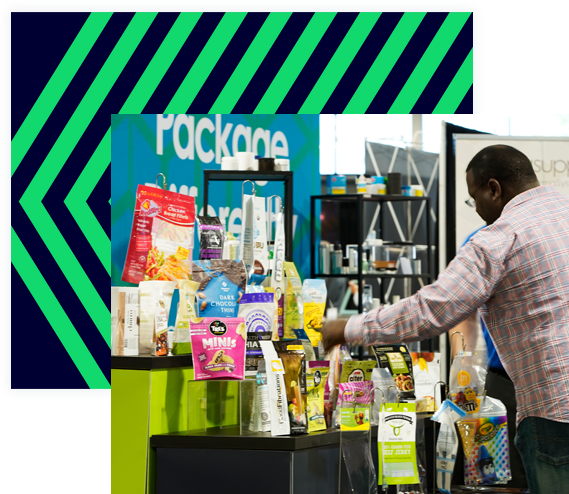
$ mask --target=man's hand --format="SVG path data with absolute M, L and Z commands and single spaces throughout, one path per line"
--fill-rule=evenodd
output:
M 345 344 L 346 342 L 344 336 L 344 329 L 348 321 L 347 319 L 339 319 L 337 320 L 333 320 L 325 323 L 322 329 L 322 343 L 326 352 L 328 352 L 335 346 L 339 344 Z

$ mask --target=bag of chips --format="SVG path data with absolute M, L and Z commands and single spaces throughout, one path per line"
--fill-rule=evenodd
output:
M 190 320 L 190 328 L 194 368 L 195 380 L 222 379 L 244 379 L 246 329 L 244 318 L 232 318 L 228 319 L 218 318 L 195 318 Z
M 194 197 L 153 187 L 139 185 L 137 189 L 136 201 L 130 240 L 122 276 L 122 280 L 131 283 L 138 283 L 144 280 L 158 280 L 173 281 L 190 279 L 190 268 L 188 258 L 193 247 L 195 208 Z

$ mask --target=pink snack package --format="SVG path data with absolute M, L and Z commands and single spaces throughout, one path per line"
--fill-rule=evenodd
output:
M 190 323 L 190 330 L 194 367 L 195 380 L 228 379 L 244 380 L 245 356 L 246 341 L 247 333 L 244 318 L 191 318 Z

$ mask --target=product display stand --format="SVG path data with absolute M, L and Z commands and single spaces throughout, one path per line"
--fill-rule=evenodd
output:
M 255 181 L 276 181 L 284 182 L 284 206 L 285 247 L 286 261 L 292 261 L 293 243 L 293 172 L 273 171 L 242 171 L 208 170 L 204 170 L 204 186 L 203 190 L 204 196 L 204 214 L 207 215 L 208 200 L 209 192 L 209 183 L 215 181 L 233 181 L 242 182 L 246 180 Z
M 233 435 L 237 430 L 240 436 L 254 433 L 250 428 L 253 404 L 255 395 L 256 381 L 252 380 L 232 380 L 187 381 L 188 390 L 187 394 L 188 400 L 187 410 L 188 414 L 188 434 L 201 432 L 205 433 L 207 429 L 219 424 L 219 433 L 227 430 Z
M 185 430 L 187 426 L 187 389 L 186 382 L 194 377 L 192 355 L 170 356 L 142 356 L 111 356 L 111 422 L 112 434 L 111 451 L 112 457 L 117 463 L 112 467 L 111 484 L 112 492 L 123 494 L 154 494 L 155 478 L 155 452 L 149 445 L 151 435 Z

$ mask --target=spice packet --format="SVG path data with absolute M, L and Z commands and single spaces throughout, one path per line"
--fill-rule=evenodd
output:
M 285 376 L 284 374 L 290 423 L 291 434 L 300 434 L 308 432 L 306 410 L 306 379 L 305 356 L 304 350 L 300 340 L 295 340 L 291 341 L 283 341 L 273 342 L 276 351 L 284 366 Z
M 135 356 L 139 354 L 139 343 L 140 321 L 139 313 L 140 307 L 139 303 L 140 295 L 140 291 L 138 287 L 118 287 L 117 294 L 117 325 L 116 348 L 116 355 Z
M 263 353 L 260 344 L 261 341 L 270 341 L 272 337 L 272 333 L 274 322 L 274 294 L 262 292 L 264 293 L 249 293 L 242 295 L 238 311 L 239 317 L 244 318 L 247 330 L 245 374 L 245 378 L 256 378 L 257 374 L 259 360 L 263 359 Z
M 415 386 L 413 375 L 412 360 L 410 353 L 404 344 L 389 346 L 372 346 L 373 350 L 380 368 L 388 368 L 392 375 L 400 397 L 406 399 L 416 399 L 414 394 Z
M 348 360 L 343 363 L 339 383 L 371 381 L 373 369 L 376 367 L 376 362 L 372 360 L 362 361 Z
M 188 258 L 193 247 L 195 207 L 194 197 L 149 186 L 139 185 L 137 189 L 135 208 L 131 233 L 122 279 L 127 282 L 136 283 L 146 280 L 176 281 L 180 279 L 190 279 L 190 268 Z
M 416 416 L 414 403 L 387 403 L 381 418 L 378 433 L 378 460 L 379 473 L 378 477 L 384 485 L 420 484 L 417 465 L 416 441 Z
M 237 317 L 239 300 L 245 292 L 246 280 L 246 273 L 243 263 L 230 260 L 197 260 L 192 262 L 192 280 L 200 283 L 197 295 L 197 309 L 199 317 L 207 317 L 226 318 Z
M 200 260 L 209 259 L 222 259 L 223 247 L 225 234 L 223 225 L 218 217 L 201 216 L 197 216 L 200 243 L 199 258 Z
M 180 301 L 178 307 L 177 315 L 175 324 L 174 335 L 171 351 L 173 355 L 191 354 L 190 319 L 196 316 L 194 308 L 195 297 L 199 286 L 198 282 L 186 280 L 179 281 L 179 289 Z
M 302 294 L 304 305 L 304 329 L 311 342 L 312 346 L 316 347 L 321 339 L 321 331 L 323 324 L 323 317 L 325 312 L 327 293 L 326 284 L 324 280 L 308 279 L 303 282 Z
M 168 324 L 168 320 L 172 296 L 177 283 L 176 281 L 144 281 L 139 284 L 140 290 L 140 353 L 148 353 L 161 356 L 168 355 L 168 343 L 167 338 Z
M 440 381 L 440 353 L 420 352 L 411 352 L 413 363 L 413 372 L 415 384 L 416 408 L 416 413 L 434 412 L 436 409 L 436 403 L 440 403 L 440 388 L 435 387 L 436 383 Z
M 307 392 L 307 408 L 308 430 L 310 432 L 318 431 L 326 429 L 326 423 L 324 413 L 324 398 L 325 386 L 328 378 L 329 370 L 329 361 L 314 361 L 308 363 L 308 367 L 306 372 Z
M 502 401 L 485 396 L 476 414 L 468 414 L 457 422 L 458 429 L 461 436 L 465 458 L 464 462 L 465 480 L 465 485 L 482 485 L 503 484 L 512 479 L 509 461 L 509 449 L 507 428 L 508 426 L 506 409 Z
M 240 380 L 244 379 L 246 329 L 244 318 L 194 318 L 189 321 L 193 356 L 195 380 L 224 379 L 235 379 Z
M 368 381 L 362 382 L 340 383 L 339 388 L 338 405 L 340 420 L 340 426 L 341 430 L 349 431 L 360 430 L 369 430 L 370 426 L 371 405 L 373 394 L 373 382 Z

